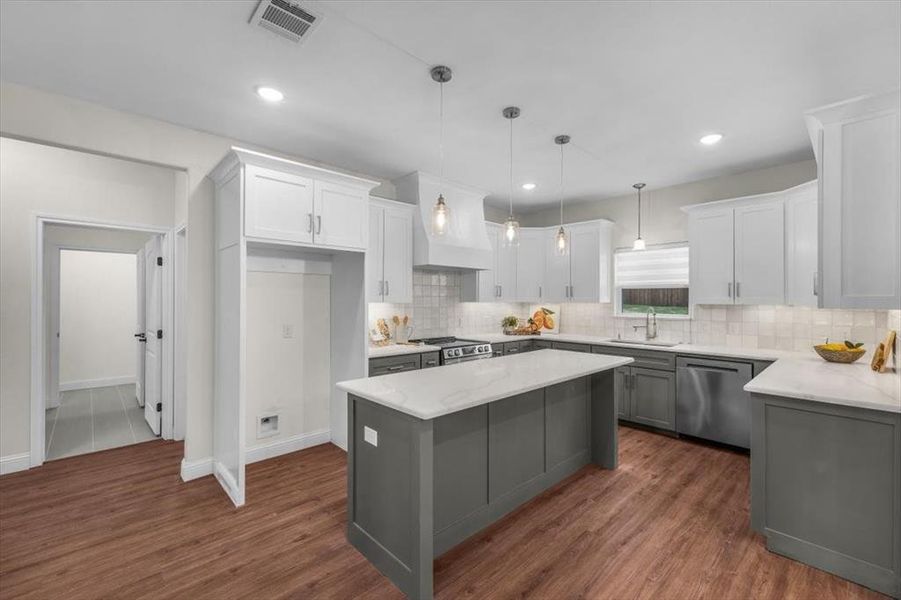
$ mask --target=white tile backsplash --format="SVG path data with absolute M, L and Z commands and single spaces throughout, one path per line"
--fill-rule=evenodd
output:
M 884 311 L 823 309 L 785 306 L 713 306 L 697 305 L 691 319 L 658 319 L 658 340 L 767 349 L 805 350 L 827 338 L 838 341 L 852 339 L 872 347 L 884 338 L 887 329 L 901 330 L 901 310 Z M 528 303 L 471 303 L 462 301 L 462 274 L 455 272 L 414 271 L 413 304 L 370 303 L 369 308 L 370 327 L 379 318 L 408 315 L 414 328 L 413 337 L 432 337 L 444 335 L 460 335 L 500 331 L 500 321 L 504 316 L 513 315 L 526 318 L 529 307 Z M 561 305 L 559 319 L 561 332 L 633 339 L 644 339 L 644 329 L 635 329 L 634 325 L 644 325 L 644 318 L 613 317 L 613 304 L 590 304 L 568 303 Z

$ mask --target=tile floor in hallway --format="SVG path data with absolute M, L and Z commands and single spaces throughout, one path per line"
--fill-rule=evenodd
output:
M 61 392 L 61 405 L 46 412 L 46 458 L 51 460 L 148 441 L 156 438 L 144 418 L 144 409 L 137 404 L 134 384 Z

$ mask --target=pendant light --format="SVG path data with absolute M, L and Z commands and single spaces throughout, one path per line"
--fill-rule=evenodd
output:
M 445 83 L 451 81 L 452 73 L 450 67 L 439 65 L 432 68 L 430 72 L 432 79 L 440 84 L 440 123 L 439 146 L 440 172 L 440 185 L 444 187 L 444 116 L 443 87 Z M 434 235 L 442 236 L 446 233 L 449 226 L 450 212 L 443 196 L 440 191 L 436 203 L 432 210 L 431 230 Z
M 638 191 L 638 233 L 637 237 L 633 243 L 633 250 L 645 250 L 646 246 L 645 242 L 641 236 L 641 190 L 645 187 L 646 183 L 636 183 L 631 186 Z
M 564 256 L 568 253 L 569 249 L 568 237 L 563 226 L 563 218 L 564 172 L 563 168 L 564 162 L 563 151 L 564 145 L 570 142 L 570 136 L 566 135 L 559 135 L 554 138 L 554 142 L 560 147 L 560 187 L 559 191 L 560 197 L 560 227 L 555 237 L 555 251 L 557 255 Z
M 510 121 L 510 135 L 509 139 L 510 161 L 509 202 L 509 215 L 504 225 L 504 245 L 509 247 L 518 246 L 520 234 L 519 229 L 519 223 L 515 218 L 513 212 L 513 120 L 520 115 L 520 108 L 513 106 L 503 108 L 502 115 Z

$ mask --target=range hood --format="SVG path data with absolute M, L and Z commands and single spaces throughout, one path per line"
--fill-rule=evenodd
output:
M 484 200 L 486 193 L 458 184 L 444 182 L 443 186 L 439 177 L 420 172 L 415 172 L 392 182 L 397 192 L 397 199 L 416 205 L 413 227 L 414 231 L 413 240 L 414 244 L 413 261 L 414 267 L 440 269 L 469 270 L 482 270 L 492 268 L 492 251 L 484 218 Z M 450 211 L 449 227 L 443 236 L 433 235 L 431 229 L 432 210 L 439 193 L 443 194 Z

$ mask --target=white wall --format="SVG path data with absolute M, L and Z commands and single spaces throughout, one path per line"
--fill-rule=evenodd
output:
M 62 389 L 74 389 L 118 384 L 135 380 L 137 347 L 135 338 L 136 326 L 137 267 L 135 254 L 62 250 L 60 254 L 60 344 L 59 381 Z
M 816 178 L 816 164 L 814 159 L 792 163 L 663 188 L 655 189 L 651 180 L 642 193 L 642 236 L 649 245 L 687 240 L 687 217 L 679 208 L 688 205 L 783 190 Z M 633 191 L 620 197 L 599 200 L 564 203 L 564 222 L 574 222 L 603 218 L 614 221 L 613 237 L 614 247 L 630 247 L 637 234 L 637 194 Z M 521 226 L 536 226 L 555 225 L 559 223 L 559 207 L 519 214 Z M 491 217 L 497 211 L 485 211 Z
M 330 275 L 291 273 L 257 272 L 251 271 L 247 273 L 246 396 L 246 447 L 251 448 L 267 445 L 305 434 L 328 432 L 329 424 L 330 374 L 329 360 L 330 348 L 329 322 L 330 318 Z M 279 413 L 279 435 L 261 439 L 257 437 L 257 417 L 264 413 Z M 284 327 L 292 329 L 291 337 L 285 337 Z
M 0 137 L 0 280 L 0 437 L 0 456 L 28 453 L 30 448 L 30 313 L 32 266 L 34 251 L 35 213 L 65 215 L 79 218 L 118 221 L 169 228 L 174 222 L 176 172 L 170 169 L 9 139 Z M 9 112 L 4 95 L 0 100 L 3 106 L 0 116 L 1 130 L 6 131 Z
M 164 218 L 146 217 L 157 208 L 150 201 L 139 206 L 110 199 L 104 191 L 101 195 L 106 205 L 93 212 L 77 202 L 70 205 L 63 199 L 48 208 L 71 215 L 105 212 L 118 220 L 134 221 L 149 220 L 169 226 L 188 223 L 187 310 L 187 400 L 185 456 L 189 461 L 210 457 L 213 389 L 213 185 L 206 176 L 234 144 L 279 155 L 250 143 L 242 143 L 145 117 L 105 108 L 99 105 L 14 84 L 0 83 L 0 134 L 172 167 L 182 170 L 183 178 L 175 180 L 175 202 Z M 0 260 L 0 325 L 3 329 L 0 360 L 0 457 L 29 451 L 29 354 L 23 350 L 29 347 L 29 265 L 20 258 L 29 254 L 31 232 L 25 215 L 33 209 L 29 201 L 16 199 L 16 218 L 9 222 L 6 217 L 7 204 L 13 201 L 7 190 L 7 176 L 15 176 L 14 165 L 45 176 L 42 163 L 27 156 L 14 160 L 13 147 L 3 144 L 0 174 L 2 253 Z M 323 164 L 303 157 L 288 157 L 312 164 Z M 8 223 L 12 234 L 7 236 Z M 38 187 L 50 184 L 42 181 Z

